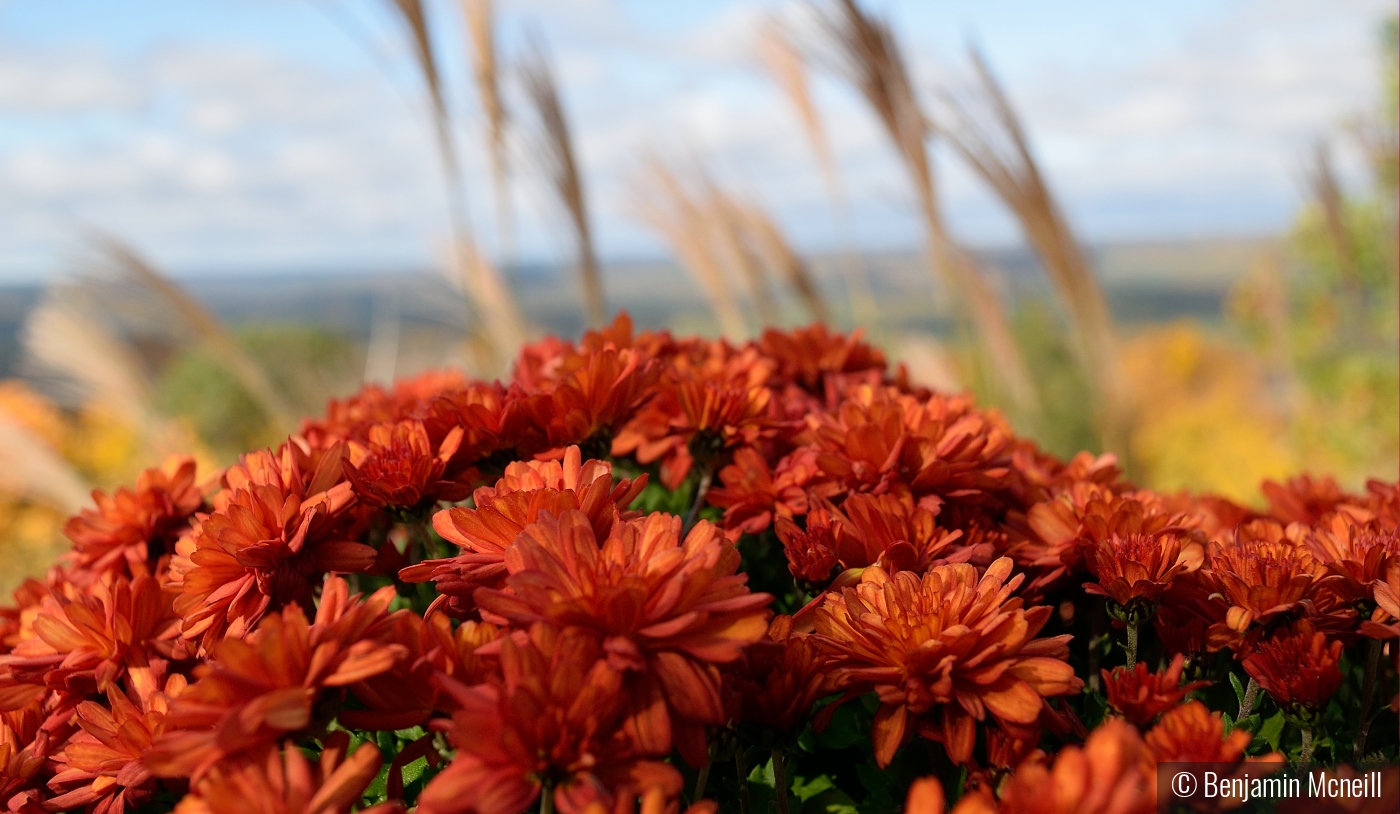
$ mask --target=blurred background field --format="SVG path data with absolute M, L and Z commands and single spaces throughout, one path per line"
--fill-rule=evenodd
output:
M 958 33 L 987 50 L 949 50 L 924 6 L 828 2 L 680 4 L 666 15 L 634 4 L 384 1 L 145 3 L 109 37 L 63 24 L 23 1 L 0 5 L 0 173 L 16 225 L 0 231 L 0 589 L 42 568 L 62 546 L 62 520 L 86 503 L 90 488 L 113 489 L 169 452 L 192 449 L 210 474 L 243 451 L 276 442 L 328 399 L 435 367 L 500 377 L 522 339 L 574 335 L 625 308 L 641 327 L 755 338 L 763 327 L 827 319 L 843 330 L 860 329 L 917 379 L 940 388 L 973 390 L 1029 435 L 1062 456 L 1084 448 L 1118 454 L 1132 477 L 1156 489 L 1213 492 L 1252 504 L 1260 481 L 1327 472 L 1351 490 L 1400 470 L 1400 334 L 1397 334 L 1396 26 L 1383 5 L 1289 3 L 1203 12 L 1182 32 L 1176 74 L 1142 73 L 1102 109 L 1142 108 L 1120 132 L 1083 114 L 1084 137 L 1043 111 L 1106 87 L 1060 80 L 1048 103 L 1028 77 L 1038 66 L 1010 53 L 1034 14 L 1028 4 L 991 3 Z M 276 87 L 279 106 L 241 123 L 215 124 L 193 166 L 215 179 L 181 187 L 151 148 L 180 156 L 179 139 L 162 133 L 168 106 L 218 119 L 219 83 L 198 85 L 179 50 L 199 46 L 203 23 L 238 20 L 243 81 L 279 82 L 261 75 L 255 46 L 285 47 L 270 25 L 321 26 L 338 38 L 354 89 L 368 74 L 399 98 L 329 98 L 294 75 Z M 1280 103 L 1325 112 L 1271 140 L 1275 160 L 1262 193 L 1247 173 L 1217 187 L 1191 173 L 1250 150 L 1249 128 L 1215 110 L 1216 130 L 1180 128 L 1178 152 L 1161 152 L 1172 134 L 1174 98 L 1214 81 L 1211 72 L 1260 69 Z M 307 107 L 348 105 L 356 116 L 393 121 L 394 141 L 380 146 L 348 134 L 388 175 L 356 176 L 369 156 L 247 148 Z M 58 55 L 167 67 L 105 84 L 79 71 L 48 89 L 35 73 Z M 1278 41 L 1289 25 L 1365 32 L 1349 75 L 1327 61 L 1321 40 Z M 1076 167 L 1180 165 L 1187 188 L 1127 175 L 1076 184 Z M 637 47 L 639 26 L 670 26 L 668 37 L 720 50 L 679 70 L 658 43 Z M 1238 64 L 1197 43 L 1214 12 L 1241 27 Z M 687 129 L 619 111 L 692 100 Z M 1317 105 L 1326 77 L 1366 96 Z M 241 188 L 240 160 L 273 173 L 262 187 Z M 1107 56 L 1094 70 L 1115 70 L 1112 30 L 1094 35 Z M 51 162 L 93 160 L 90 174 L 63 174 Z M 348 193 L 321 172 L 362 182 Z M 1043 160 L 1037 121 L 1050 121 Z

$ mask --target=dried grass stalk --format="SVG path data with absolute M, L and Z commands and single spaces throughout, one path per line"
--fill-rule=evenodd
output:
M 428 89 L 435 121 L 438 144 L 444 171 L 443 175 L 454 236 L 450 260 L 478 319 L 487 327 L 497 373 L 507 368 L 526 335 L 524 323 L 517 304 L 494 267 L 480 256 L 470 229 L 464 191 L 461 184 L 460 166 L 453 138 L 450 114 L 445 101 L 428 23 L 421 0 L 386 0 L 398 13 L 409 30 L 417 64 Z
M 971 255 L 954 243 L 943 221 L 931 162 L 924 143 L 930 134 L 929 122 L 917 101 L 904 59 L 888 24 L 865 13 L 853 0 L 837 0 L 834 8 L 814 7 L 835 56 L 837 70 L 859 91 L 883 125 L 902 160 L 914 186 L 926 230 L 930 264 L 948 292 L 966 301 L 970 319 L 1000 383 L 1015 405 L 1023 412 L 1034 413 L 1039 407 L 1026 365 L 1012 335 L 1003 305 Z
M 154 388 L 144 364 L 136 352 L 95 315 L 100 312 L 78 287 L 67 286 L 52 288 L 44 301 L 30 312 L 20 336 L 29 361 L 40 374 L 52 377 L 90 404 L 111 412 L 137 431 L 149 447 L 159 454 L 178 451 L 186 440 L 177 427 L 163 416 L 155 405 Z
M 297 412 L 272 382 L 264 368 L 247 354 L 219 320 L 192 297 L 128 245 L 112 236 L 99 233 L 95 237 L 98 248 L 125 280 L 138 286 L 165 305 L 165 312 L 178 320 L 216 357 L 224 368 L 231 373 L 281 431 L 292 431 L 299 421 Z
M 515 254 L 515 235 L 507 140 L 508 113 L 500 89 L 494 25 L 494 5 L 492 0 L 460 0 L 472 51 L 473 76 L 482 108 L 485 114 L 500 251 L 504 263 L 513 263 Z
M 769 18 L 760 29 L 759 55 L 762 62 L 787 97 L 797 113 L 805 135 L 818 161 L 832 211 L 845 229 L 848 246 L 841 267 L 853 315 L 857 323 L 871 325 L 877 321 L 878 311 L 863 262 L 853 247 L 855 242 L 850 233 L 848 208 L 844 186 L 825 128 L 810 90 L 806 61 L 794 36 L 780 19 L 775 16 Z M 819 318 L 827 322 L 831 317 L 822 303 L 821 307 L 826 316 Z M 810 309 L 815 303 L 802 295 Z
M 1337 260 L 1344 287 L 1359 288 L 1361 284 L 1355 247 L 1346 225 L 1344 200 L 1333 168 L 1329 146 L 1325 140 L 1319 140 L 1314 147 L 1313 165 L 1308 175 L 1308 180 L 1312 194 L 1323 214 L 1328 237 Z
M 527 98 L 532 102 L 541 125 L 540 137 L 530 153 L 536 159 L 569 219 L 574 231 L 577 247 L 577 266 L 587 319 L 591 326 L 600 327 L 606 322 L 606 310 L 600 270 L 596 255 L 584 188 L 574 150 L 570 127 L 565 115 L 552 70 L 543 46 L 536 40 L 519 70 Z
M 746 232 L 746 224 L 736 201 L 720 188 L 707 176 L 702 176 L 704 195 L 702 206 L 703 226 L 708 230 L 711 247 L 727 268 L 732 269 L 746 284 L 760 322 L 765 326 L 778 324 L 777 304 L 769 287 L 765 265 Z
M 734 202 L 735 214 L 755 252 L 761 260 L 771 276 L 784 280 L 801 301 L 813 320 L 829 324 L 832 320 L 832 314 L 810 274 L 806 264 L 796 253 L 776 223 L 761 207 L 752 203 Z
M 55 508 L 67 515 L 75 514 L 89 503 L 90 486 L 80 474 L 39 436 L 11 417 L 0 412 L 0 490 L 8 494 Z
M 1062 210 L 1045 181 L 1031 151 L 1025 132 L 1007 97 L 979 52 L 974 49 L 971 54 L 978 85 L 962 98 L 945 93 L 951 113 L 952 124 L 944 130 L 950 144 L 991 187 L 1017 217 L 1025 233 L 1043 263 L 1068 312 L 1082 366 L 1096 391 L 1102 442 L 1109 448 L 1124 452 L 1126 440 L 1126 395 L 1118 363 L 1116 333 L 1104 293 Z
M 725 273 L 722 260 L 716 256 L 714 243 L 707 227 L 709 220 L 699 199 L 662 160 L 653 157 L 645 165 L 641 176 L 633 184 L 632 195 L 637 216 L 668 242 L 682 264 L 698 281 L 708 300 L 723 335 L 732 340 L 743 339 L 748 333 L 745 322 Z

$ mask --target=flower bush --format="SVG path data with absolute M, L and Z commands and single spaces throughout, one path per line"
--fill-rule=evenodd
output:
M 523 349 L 510 382 L 483 383 L 436 373 L 335 401 L 275 449 L 251 451 L 223 472 L 196 472 L 193 458 L 172 458 L 68 521 L 72 551 L 17 591 L 0 620 L 0 805 L 13 812 L 234 811 L 610 814 L 620 812 L 1153 811 L 1157 761 L 1397 758 L 1396 636 L 1400 633 L 1400 488 L 1376 480 L 1354 495 L 1325 477 L 1264 484 L 1262 511 L 1209 495 L 1137 490 L 1108 456 L 1051 457 L 965 396 L 928 392 L 866 343 L 816 327 L 767 334 L 746 345 L 634 331 L 626 317 L 571 344 L 552 337 Z

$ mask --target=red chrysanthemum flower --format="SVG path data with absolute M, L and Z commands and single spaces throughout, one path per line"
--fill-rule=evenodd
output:
M 348 456 L 343 462 L 344 473 L 360 501 L 370 505 L 412 514 L 432 506 L 441 500 L 457 501 L 470 494 L 471 484 L 445 478 L 446 467 L 461 445 L 463 430 L 459 427 L 449 431 L 440 444 L 433 446 L 421 421 L 401 421 L 391 424 L 377 424 L 370 428 L 364 441 L 351 440 L 348 445 Z
M 1344 680 L 1338 665 L 1343 647 L 1341 640 L 1328 641 L 1327 634 L 1316 630 L 1307 619 L 1302 619 L 1285 631 L 1281 631 L 1260 643 L 1257 650 L 1243 661 L 1244 669 L 1282 708 L 1299 717 L 1315 713 L 1336 693 Z
M 1199 681 L 1182 684 L 1181 679 L 1186 656 L 1178 652 L 1166 670 L 1159 672 L 1149 672 L 1145 663 L 1139 662 L 1132 668 L 1121 666 L 1111 671 L 1101 670 L 1109 705 L 1129 721 L 1142 728 L 1147 728 L 1158 715 L 1180 704 L 1187 694 L 1197 689 L 1210 685 L 1210 681 Z
M 584 511 L 600 539 L 605 539 L 617 520 L 634 516 L 626 509 L 647 485 L 646 475 L 613 483 L 611 464 L 597 460 L 582 462 L 579 446 L 570 446 L 564 453 L 562 461 L 511 463 L 495 486 L 478 488 L 473 495 L 475 508 L 454 507 L 435 514 L 433 521 L 435 530 L 446 540 L 463 548 L 463 553 L 453 558 L 427 561 L 401 570 L 400 577 L 409 582 L 434 581 L 444 599 L 438 600 L 457 616 L 465 616 L 475 607 L 473 593 L 479 587 L 500 587 L 507 575 L 506 552 L 524 528 L 534 522 L 543 510 L 556 515 L 572 510 Z
M 314 591 L 326 572 L 360 572 L 373 565 L 377 553 L 371 547 L 346 539 L 343 515 L 354 499 L 350 484 L 342 480 L 342 445 L 314 456 L 292 440 L 275 453 L 264 451 L 246 455 L 223 475 L 224 489 L 215 497 L 213 512 L 198 516 L 193 528 L 177 545 L 177 556 L 171 563 L 171 584 L 183 593 L 175 600 L 175 610 L 184 618 L 183 636 L 201 640 L 203 649 L 209 651 L 224 638 L 245 636 L 265 613 L 293 603 L 309 609 Z
M 770 625 L 767 636 L 747 649 L 744 660 L 735 672 L 731 687 L 739 702 L 738 721 L 765 728 L 778 736 L 795 736 L 806 722 L 816 701 L 832 692 L 823 654 L 809 634 L 794 633 L 792 617 L 776 616 Z
M 382 763 L 380 752 L 372 742 L 363 744 L 348 755 L 349 735 L 338 731 L 326 738 L 318 760 L 313 764 L 293 742 L 269 746 L 241 760 L 219 765 L 201 779 L 175 809 L 176 814 L 247 814 L 250 810 L 262 814 L 349 814 L 359 801 L 364 790 L 375 778 Z M 361 814 L 396 814 L 403 811 L 402 803 L 391 801 L 360 809 Z
M 824 397 L 827 389 L 825 383 L 829 377 L 872 372 L 878 378 L 887 367 L 886 359 L 880 350 L 862 341 L 863 331 L 857 330 L 848 335 L 832 333 L 824 324 L 817 323 L 808 327 L 782 331 L 766 329 L 757 345 L 765 356 L 777 363 L 775 377 L 778 382 L 796 384 L 812 394 Z
M 682 541 L 680 518 L 658 513 L 639 520 L 615 523 L 607 537 L 600 540 L 590 518 L 581 511 L 566 511 L 557 517 L 544 511 L 519 537 L 506 555 L 510 563 L 509 591 L 478 589 L 476 599 L 483 612 L 519 627 L 543 621 L 562 629 L 583 628 L 600 641 L 610 666 L 625 674 L 630 705 L 628 729 L 647 753 L 669 753 L 674 742 L 689 761 L 703 762 L 705 754 L 704 726 L 727 723 L 720 692 L 721 677 L 717 665 L 737 661 L 746 646 L 762 638 L 767 629 L 769 595 L 749 593 L 746 574 L 737 573 L 741 555 L 713 524 L 701 520 Z
M 979 580 L 975 567 L 963 563 L 935 567 L 921 578 L 910 571 L 890 576 L 876 566 L 865 571 L 860 585 L 830 594 L 816 614 L 817 641 L 829 654 L 834 683 L 849 696 L 875 690 L 881 702 L 872 734 L 878 764 L 886 767 L 911 731 L 943 743 L 951 759 L 963 765 L 971 762 L 976 723 L 990 717 L 1009 731 L 1035 726 L 1046 697 L 1070 694 L 1083 686 L 1066 660 L 1068 636 L 1034 639 L 1051 615 L 1049 606 L 1023 609 L 1022 600 L 1011 596 L 1024 577 L 1011 577 L 1011 560 L 1001 557 Z
M 386 611 L 396 591 L 388 586 L 366 599 L 350 596 L 344 579 L 328 578 L 314 623 L 309 623 L 299 605 L 289 605 L 279 614 L 269 614 L 248 639 L 226 638 L 215 648 L 213 659 L 197 669 L 198 680 L 176 700 L 166 718 L 166 730 L 146 759 L 156 776 L 198 778 L 216 763 L 275 743 L 288 735 L 329 723 L 314 716 L 335 713 L 323 703 L 323 689 L 347 687 L 388 671 L 407 654 L 403 645 L 385 642 L 394 629 L 394 617 Z
M 805 530 L 786 518 L 778 518 L 775 525 L 775 531 L 783 546 L 789 569 L 794 578 L 812 586 L 825 587 L 831 580 L 833 571 L 840 563 L 836 551 L 837 546 L 832 523 L 816 516 L 809 516 Z
M 654 787 L 669 798 L 681 791 L 681 776 L 671 765 L 647 759 L 665 754 L 645 748 L 624 726 L 628 703 L 622 674 L 610 666 L 598 639 L 580 630 L 560 632 L 546 625 L 535 625 L 528 634 L 501 639 L 501 676 L 491 683 L 468 687 L 445 677 L 440 682 L 458 707 L 450 721 L 434 725 L 446 731 L 457 752 L 451 763 L 431 781 L 417 800 L 421 814 L 512 814 L 530 808 L 543 792 L 551 794 L 554 808 L 562 814 L 583 814 L 594 803 L 611 812 L 618 797 L 629 800 Z
M 522 418 L 533 422 L 538 429 L 534 437 L 521 439 L 518 451 L 524 455 L 545 458 L 558 457 L 567 446 L 577 444 L 600 456 L 611 448 L 614 436 L 652 394 L 659 369 L 654 360 L 635 349 L 610 348 L 561 359 L 561 369 L 521 401 Z
M 73 549 L 66 557 L 71 581 L 86 584 L 108 573 L 117 573 L 132 577 L 155 572 L 157 560 L 172 550 L 175 542 L 193 514 L 203 503 L 203 495 L 195 483 L 196 466 L 193 457 L 171 455 L 161 467 L 144 470 L 138 477 L 135 489 L 120 488 L 110 496 L 100 491 L 92 492 L 96 508 L 83 510 L 64 525 L 64 533 L 73 543 Z
M 25 814 L 38 814 L 43 811 L 42 802 L 50 796 L 40 789 L 45 767 L 50 759 L 52 747 L 56 745 L 49 732 L 41 727 L 43 716 L 34 707 L 0 714 L 0 799 L 10 811 Z
M 1269 514 L 1283 523 L 1300 523 L 1304 525 L 1314 525 L 1345 504 L 1359 505 L 1363 502 L 1361 498 L 1345 493 L 1334 478 L 1327 476 L 1315 479 L 1307 474 L 1288 479 L 1283 485 L 1273 481 L 1265 481 L 1261 488 L 1269 503 Z

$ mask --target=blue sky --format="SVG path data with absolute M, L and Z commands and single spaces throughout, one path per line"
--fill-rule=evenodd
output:
M 443 195 L 421 89 L 399 30 L 377 0 L 9 0 L 0 3 L 0 280 L 49 278 L 71 261 L 84 227 L 99 227 L 127 238 L 177 274 L 422 267 L 437 259 L 445 234 Z M 1313 139 L 1374 106 L 1377 81 L 1376 26 L 1393 5 L 1382 0 L 1187 0 L 1169 3 L 906 0 L 870 3 L 892 19 L 924 91 L 966 75 L 965 44 L 982 46 L 1024 117 L 1044 166 L 1081 236 L 1094 241 L 1274 233 L 1296 212 L 1301 159 Z M 552 50 L 577 136 L 603 255 L 613 259 L 661 255 L 665 249 L 631 216 L 627 184 L 645 155 L 702 156 L 721 180 L 770 207 L 799 246 L 814 252 L 837 247 L 818 169 L 790 109 L 755 61 L 753 33 L 765 15 L 799 16 L 799 3 L 612 0 L 501 0 L 497 20 L 506 57 L 518 53 L 528 27 L 539 29 Z M 856 98 L 836 81 L 819 79 L 815 90 L 843 170 L 857 241 L 872 249 L 917 246 L 909 193 L 880 132 Z M 456 2 L 433 1 L 476 229 L 490 246 L 495 236 L 479 118 L 467 73 Z M 1019 239 L 1013 221 L 957 163 L 940 155 L 942 189 L 953 228 L 970 243 L 1005 244 Z M 560 221 L 517 145 L 517 243 L 522 260 L 551 261 L 568 249 Z

